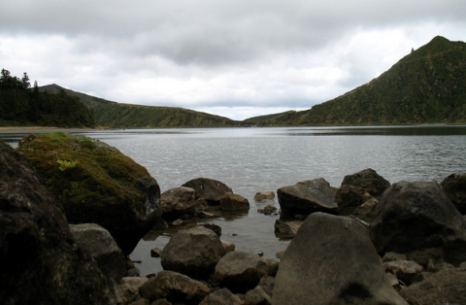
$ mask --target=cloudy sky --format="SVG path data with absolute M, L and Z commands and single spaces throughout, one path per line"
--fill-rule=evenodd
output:
M 338 96 L 377 77 L 410 51 L 427 43 L 437 34 L 452 40 L 466 41 L 466 0 L 305 0 L 130 0 L 0 0 L 0 65 L 19 78 L 26 71 L 32 81 L 37 80 L 39 86 L 54 83 L 73 90 L 124 103 L 182 107 L 220 115 L 239 120 L 253 116 L 291 110 L 303 110 Z

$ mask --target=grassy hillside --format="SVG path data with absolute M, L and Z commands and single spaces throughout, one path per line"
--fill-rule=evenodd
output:
M 233 127 L 247 125 L 244 123 L 232 120 L 223 117 L 181 108 L 169 107 L 147 106 L 117 103 L 70 90 L 54 84 L 41 87 L 41 90 L 51 92 L 57 92 L 64 89 L 68 95 L 78 97 L 90 110 L 94 116 L 97 125 L 112 128 L 145 128 L 168 127 Z
M 343 95 L 319 105 L 315 105 L 309 110 L 281 115 L 265 121 L 257 122 L 258 126 L 292 126 L 315 125 L 366 125 L 399 124 L 454 123 L 466 123 L 466 44 L 462 42 L 452 42 L 442 37 L 437 36 L 431 42 L 408 55 L 403 58 L 387 71 L 374 80 Z
M 27 81 L 20 81 L 18 78 L 10 76 L 8 71 L 3 68 L 0 80 L 0 126 L 46 126 L 69 127 L 92 127 L 95 125 L 93 117 L 87 107 L 80 102 L 78 98 L 68 95 L 63 91 L 53 94 L 39 91 L 37 87 L 31 88 Z

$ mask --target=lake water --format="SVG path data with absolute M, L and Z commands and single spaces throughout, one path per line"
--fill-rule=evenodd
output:
M 216 217 L 201 221 L 219 224 L 222 228 L 222 239 L 235 243 L 237 251 L 264 252 L 264 257 L 274 258 L 277 251 L 286 248 L 288 241 L 277 238 L 274 233 L 274 222 L 278 216 L 267 216 L 257 213 L 257 208 L 270 204 L 280 207 L 277 200 L 265 203 L 256 203 L 253 199 L 256 192 L 274 191 L 283 186 L 295 184 L 300 181 L 324 177 L 332 186 L 339 187 L 345 176 L 370 167 L 392 183 L 402 180 L 436 180 L 440 182 L 451 173 L 466 173 L 466 126 L 457 126 L 406 126 L 384 127 L 317 127 L 295 128 L 229 128 L 207 129 L 153 129 L 96 131 L 83 134 L 103 141 L 115 147 L 145 167 L 158 182 L 162 192 L 198 177 L 206 177 L 222 181 L 232 188 L 234 192 L 247 198 L 251 205 L 249 212 L 238 214 L 225 214 L 215 211 Z M 150 257 L 150 250 L 154 247 L 163 248 L 172 233 L 183 226 L 164 232 L 153 231 L 140 242 L 131 256 L 132 260 L 141 261 L 137 266 L 143 275 L 160 271 L 160 259 Z M 20 134 L 0 134 L 0 137 L 16 147 Z

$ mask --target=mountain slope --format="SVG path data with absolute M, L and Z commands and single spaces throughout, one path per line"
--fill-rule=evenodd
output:
M 260 126 L 292 126 L 315 125 L 366 125 L 399 124 L 454 123 L 466 123 L 466 44 L 462 42 L 452 42 L 438 35 L 429 43 L 401 59 L 387 71 L 374 80 L 330 101 L 314 106 L 309 110 L 282 115 L 256 124 Z
M 77 97 L 87 106 L 94 116 L 97 125 L 112 128 L 145 128 L 168 127 L 233 127 L 246 125 L 243 123 L 218 116 L 186 109 L 173 107 L 146 106 L 138 105 L 117 103 L 92 96 L 82 93 L 63 88 L 55 84 L 40 87 L 42 91 L 53 92 L 64 90 L 69 95 Z

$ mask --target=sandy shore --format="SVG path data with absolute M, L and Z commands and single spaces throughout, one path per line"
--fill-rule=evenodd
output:
M 86 132 L 99 131 L 99 129 L 83 128 L 68 128 L 52 127 L 32 126 L 28 126 L 26 127 L 0 127 L 0 134 L 15 133 L 22 133 L 20 134 L 29 133 L 47 133 L 58 132 L 58 131 L 70 133 L 82 132 Z

